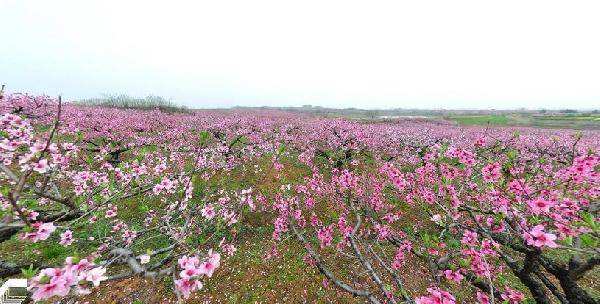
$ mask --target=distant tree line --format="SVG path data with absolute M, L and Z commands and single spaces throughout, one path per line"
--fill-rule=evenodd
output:
M 105 95 L 99 98 L 84 99 L 76 102 L 83 105 L 107 107 L 138 109 L 148 110 L 153 109 L 158 109 L 165 112 L 188 112 L 190 109 L 175 103 L 170 100 L 160 96 L 150 95 L 142 98 L 140 97 L 134 97 L 124 94 L 120 94 L 116 95 Z

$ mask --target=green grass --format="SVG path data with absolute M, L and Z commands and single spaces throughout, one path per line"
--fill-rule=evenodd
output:
M 594 114 L 577 114 L 555 115 L 542 115 L 520 114 L 510 114 L 506 115 L 461 115 L 446 117 L 445 119 L 456 122 L 460 125 L 469 126 L 475 125 L 480 126 L 492 125 L 493 126 L 518 126 L 529 127 L 550 128 L 573 129 L 600 129 L 600 115 Z
M 488 124 L 495 125 L 507 125 L 510 121 L 509 117 L 502 115 L 479 115 L 475 116 L 456 116 L 449 118 L 455 121 L 462 125 L 484 125 Z

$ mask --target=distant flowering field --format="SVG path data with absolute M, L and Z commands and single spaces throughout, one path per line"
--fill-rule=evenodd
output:
M 600 208 L 600 133 L 596 131 L 463 127 L 442 123 L 405 121 L 374 123 L 312 117 L 273 111 L 192 111 L 181 113 L 75 105 L 44 96 L 9 94 L 0 100 L 0 245 L 34 251 L 41 244 L 60 253 L 55 255 L 41 254 L 24 263 L 0 261 L 0 276 L 27 276 L 33 301 L 54 300 L 93 293 L 96 286 L 131 277 L 167 279 L 180 302 L 202 289 L 223 268 L 234 269 L 237 264 L 228 262 L 237 252 L 240 235 L 251 218 L 263 218 L 273 246 L 264 250 L 266 255 L 276 255 L 291 240 L 304 249 L 301 258 L 306 267 L 317 269 L 326 285 L 368 303 L 573 303 L 598 303 L 598 295 L 582 279 L 598 275 L 600 226 L 597 215 Z M 427 287 L 417 291 L 406 288 L 406 268 L 415 262 L 424 265 L 422 272 L 410 275 L 427 283 Z

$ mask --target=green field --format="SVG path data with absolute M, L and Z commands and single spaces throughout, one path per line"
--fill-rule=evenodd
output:
M 514 126 L 527 126 L 547 128 L 589 129 L 600 129 L 600 114 L 574 114 L 552 115 L 510 114 L 505 115 L 460 115 L 444 117 L 444 119 L 456 122 L 460 125 L 473 125 Z

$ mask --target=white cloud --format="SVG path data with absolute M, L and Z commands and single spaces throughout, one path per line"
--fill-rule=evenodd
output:
M 532 108 L 597 107 L 600 103 L 600 39 L 598 39 L 600 1 L 523 1 L 446 0 L 436 1 L 262 1 L 43 1 L 1 0 L 0 5 L 0 80 L 14 90 L 23 90 L 76 97 L 91 97 L 107 92 L 125 92 L 135 95 L 160 94 L 194 106 L 268 105 L 299 105 L 306 104 L 349 107 L 500 108 L 528 107 Z

